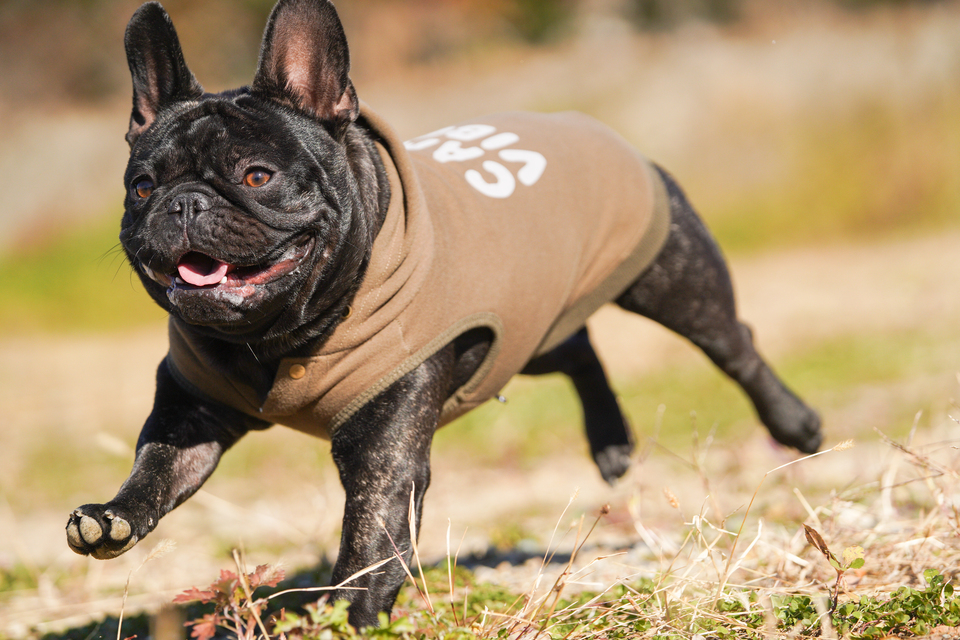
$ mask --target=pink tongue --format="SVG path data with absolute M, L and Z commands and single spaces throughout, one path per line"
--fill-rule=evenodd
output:
M 178 265 L 178 271 L 181 279 L 187 283 L 194 286 L 206 286 L 220 283 L 227 274 L 229 269 L 229 265 L 225 263 L 211 260 L 199 261 L 184 259 Z M 212 266 L 213 270 L 209 270 Z

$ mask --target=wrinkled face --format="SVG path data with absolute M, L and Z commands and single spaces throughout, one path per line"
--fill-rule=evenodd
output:
M 323 265 L 342 232 L 340 221 L 350 216 L 350 197 L 341 202 L 345 161 L 342 148 L 319 126 L 262 99 L 242 93 L 231 97 L 213 96 L 176 105 L 164 112 L 134 144 L 125 176 L 126 198 L 120 238 L 127 255 L 151 296 L 162 306 L 186 322 L 238 337 L 263 331 L 316 287 Z

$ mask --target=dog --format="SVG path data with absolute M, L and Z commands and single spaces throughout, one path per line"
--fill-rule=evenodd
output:
M 216 94 L 205 93 L 187 66 L 171 19 L 157 2 L 140 6 L 126 28 L 125 47 L 134 86 L 120 243 L 149 295 L 169 313 L 170 352 L 158 367 L 155 403 L 139 437 L 132 471 L 111 502 L 79 506 L 67 520 L 67 543 L 76 552 L 105 560 L 123 554 L 155 528 L 160 518 L 200 489 L 224 453 L 247 432 L 279 423 L 328 439 L 346 494 L 341 544 L 333 573 L 334 585 L 379 561 L 393 559 L 333 595 L 350 601 L 349 620 L 357 627 L 376 625 L 378 612 L 389 612 L 406 575 L 395 553 L 410 560 L 409 504 L 418 523 L 430 478 L 429 451 L 435 429 L 493 397 L 512 375 L 561 372 L 570 377 L 582 403 L 587 440 L 602 477 L 612 483 L 627 471 L 634 440 L 584 326 L 588 316 L 608 301 L 653 320 L 690 340 L 743 389 L 775 440 L 810 454 L 822 441 L 819 415 L 783 385 L 754 348 L 750 330 L 738 320 L 730 278 L 721 253 L 673 178 L 596 121 L 576 114 L 501 114 L 444 128 L 404 143 L 357 95 L 349 76 L 349 50 L 338 14 L 329 0 L 279 0 L 267 23 L 253 84 Z

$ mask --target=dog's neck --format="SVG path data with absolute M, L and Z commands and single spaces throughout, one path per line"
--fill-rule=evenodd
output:
M 371 184 L 369 191 L 361 191 L 360 195 L 365 211 L 376 212 L 370 227 L 371 234 L 369 239 L 371 247 L 384 221 L 389 206 L 391 194 L 389 179 L 384 164 L 377 147 L 373 132 L 365 120 L 361 118 L 360 122 L 347 129 L 345 140 L 349 164 L 358 184 Z

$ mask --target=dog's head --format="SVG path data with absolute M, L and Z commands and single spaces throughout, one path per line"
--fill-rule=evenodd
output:
M 165 10 L 157 3 L 144 4 L 133 16 L 126 31 L 125 46 L 133 80 L 133 107 L 127 139 L 132 149 L 124 179 L 126 194 L 120 239 L 130 261 L 152 297 L 169 312 L 205 333 L 236 342 L 260 342 L 277 339 L 344 307 L 367 260 L 375 232 L 378 197 L 375 177 L 371 179 L 371 148 L 355 125 L 360 106 L 348 75 L 349 56 L 342 26 L 332 5 L 327 0 L 279 0 L 267 24 L 253 85 L 217 94 L 206 94 L 185 64 L 177 34 Z

